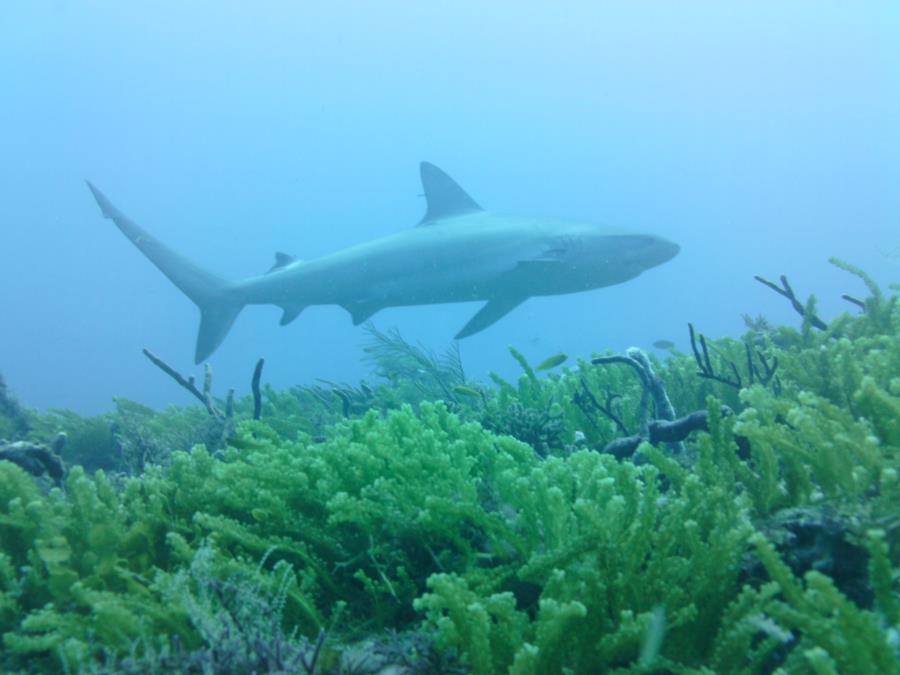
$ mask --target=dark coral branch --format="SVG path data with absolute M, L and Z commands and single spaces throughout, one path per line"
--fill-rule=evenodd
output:
M 604 447 L 602 452 L 611 454 L 620 459 L 632 456 L 642 442 L 646 441 L 655 445 L 661 443 L 678 443 L 684 441 L 693 431 L 708 431 L 708 410 L 699 410 L 674 420 L 664 420 L 656 419 L 649 422 L 647 436 L 635 435 L 617 439 L 609 443 Z M 746 438 L 735 435 L 735 440 L 742 456 L 749 452 L 749 444 Z M 732 413 L 731 409 L 723 405 L 721 409 L 724 416 Z
M 197 387 L 196 381 L 193 376 L 186 377 L 153 353 L 149 349 L 143 348 L 143 353 L 150 361 L 182 387 L 189 392 L 203 404 L 210 416 L 226 424 L 223 428 L 223 434 L 227 433 L 234 413 L 234 389 L 229 389 L 225 402 L 225 408 L 224 412 L 215 405 L 212 393 L 212 369 L 207 363 L 205 370 L 202 390 Z M 254 404 L 253 419 L 259 419 L 261 414 L 262 402 L 260 387 L 260 379 L 265 359 L 260 358 L 255 367 L 251 382 Z
M 754 351 L 748 342 L 744 342 L 746 351 L 750 386 L 757 382 L 767 387 L 771 382 L 776 390 L 779 388 L 777 378 L 775 375 L 778 367 L 778 360 L 777 356 L 773 356 L 770 362 L 760 350 Z M 754 355 L 761 365 L 762 370 L 755 364 Z
M 753 351 L 748 341 L 744 343 L 747 361 L 749 384 L 752 386 L 759 375 L 758 371 L 753 361 Z
M 264 358 L 260 358 L 257 362 L 253 372 L 251 383 L 251 387 L 254 403 L 253 420 L 259 420 L 261 416 L 262 404 L 262 399 L 260 389 L 260 381 L 263 368 L 265 362 Z
M 587 387 L 583 378 L 581 382 L 582 389 L 574 392 L 573 401 L 583 413 L 588 421 L 594 426 L 597 426 L 593 418 L 594 414 L 600 410 L 600 406 L 596 399 Z
M 692 432 L 698 430 L 708 430 L 708 410 L 699 410 L 672 421 L 662 420 L 652 420 L 650 427 L 650 435 L 649 439 L 651 443 L 682 441 Z M 726 406 L 723 410 L 723 415 L 731 412 Z
M 646 425 L 649 418 L 648 403 L 648 393 L 651 387 L 649 373 L 644 369 L 644 364 L 634 358 L 629 354 L 623 355 L 616 355 L 605 357 L 599 357 L 592 359 L 592 364 L 597 365 L 604 365 L 616 363 L 624 364 L 630 366 L 637 374 L 641 382 L 641 399 L 639 405 L 639 420 L 641 433 L 646 433 Z
M 617 415 L 613 409 L 613 404 L 616 399 L 622 399 L 621 395 L 614 392 L 611 389 L 607 388 L 605 404 L 598 408 L 611 419 L 622 433 L 627 433 L 627 430 L 620 416 Z
M 595 365 L 604 365 L 614 363 L 619 363 L 627 365 L 633 368 L 638 376 L 641 380 L 642 386 L 647 387 L 649 383 L 647 381 L 647 376 L 640 363 L 629 356 L 613 355 L 614 356 L 599 357 L 593 358 L 591 363 Z
M 618 431 L 623 434 L 627 434 L 628 432 L 620 416 L 616 414 L 613 408 L 613 402 L 622 396 L 607 388 L 605 405 L 600 403 L 590 390 L 584 378 L 581 378 L 580 383 L 583 391 L 575 392 L 574 401 L 579 407 L 585 415 L 587 419 L 593 423 L 593 415 L 597 412 L 601 412 L 607 416 L 615 425 Z
M 842 294 L 841 298 L 859 307 L 865 312 L 867 310 L 865 301 L 855 297 L 848 294 Z
M 65 473 L 65 469 L 62 459 L 54 452 L 45 446 L 21 441 L 0 446 L 0 461 L 5 460 L 16 464 L 29 473 L 35 476 L 40 476 L 46 473 L 52 478 L 57 485 L 61 485 Z M 54 446 L 57 451 L 61 449 L 65 442 L 65 434 L 60 434 Z
M 371 407 L 375 395 L 372 389 L 363 382 L 358 387 L 341 383 L 337 383 L 317 377 L 317 381 L 327 386 L 308 386 L 298 388 L 307 392 L 321 402 L 326 408 L 331 409 L 334 395 L 341 401 L 341 412 L 344 418 L 348 418 L 355 414 L 359 414 Z
M 733 378 L 717 374 L 711 362 L 709 351 L 704 335 L 696 333 L 693 325 L 688 323 L 692 350 L 698 367 L 697 375 L 704 378 L 719 382 L 738 389 L 743 388 L 743 380 L 737 366 L 733 361 L 724 359 L 733 374 Z M 771 383 L 776 394 L 780 391 L 780 383 L 776 375 L 779 360 L 774 356 L 770 361 L 761 350 L 754 350 L 749 342 L 744 343 L 747 366 L 748 386 L 757 383 L 767 386 Z M 758 366 L 755 361 L 760 361 Z
M 646 353 L 639 349 L 632 347 L 626 351 L 627 356 L 632 359 L 640 365 L 646 376 L 646 382 L 647 390 L 653 399 L 657 417 L 662 419 L 671 420 L 675 418 L 675 411 L 668 396 L 662 379 L 656 374 L 650 361 Z
M 715 370 L 712 365 L 705 337 L 700 333 L 699 338 L 700 350 L 697 346 L 697 335 L 692 324 L 688 323 L 691 346 L 698 368 L 697 375 L 704 378 L 719 382 L 738 389 L 742 388 L 742 380 L 734 362 L 728 361 L 734 375 L 733 380 L 721 375 L 716 374 Z
M 225 412 L 225 416 L 229 419 L 233 417 L 234 409 L 234 397 L 235 391 L 232 387 L 228 392 L 226 399 Z
M 150 361 L 168 375 L 180 385 L 198 399 L 206 408 L 210 415 L 218 419 L 222 419 L 223 415 L 213 404 L 209 392 L 211 385 L 211 369 L 207 366 L 206 374 L 204 382 L 204 391 L 199 390 L 196 385 L 193 376 L 186 378 L 165 362 L 147 349 L 143 348 L 143 353 Z
M 632 456 L 640 444 L 646 439 L 640 435 L 631 435 L 633 436 L 621 437 L 610 442 L 603 448 L 601 452 L 612 455 L 618 459 L 626 459 Z
M 657 417 L 666 420 L 672 420 L 675 416 L 675 412 L 666 392 L 663 381 L 656 374 L 648 357 L 642 350 L 633 347 L 628 349 L 625 356 L 619 356 L 599 357 L 592 360 L 593 364 L 623 363 L 630 366 L 637 372 L 642 384 L 642 392 L 639 413 L 641 436 L 649 435 L 649 410 L 648 398 L 652 396 Z M 674 442 L 671 449 L 676 452 L 680 452 L 684 449 L 680 442 Z M 614 398 L 608 391 L 607 401 L 608 407 Z M 624 425 L 620 425 L 620 430 L 625 432 Z M 598 405 L 599 409 L 604 410 Z
M 313 647 L 313 652 L 308 660 L 305 653 L 301 653 L 300 658 L 300 662 L 304 670 L 307 675 L 314 675 L 317 670 L 318 664 L 326 639 L 327 635 L 326 631 L 321 630 Z
M 785 275 L 780 275 L 781 287 L 772 282 L 760 276 L 756 275 L 754 279 L 773 290 L 780 295 L 788 299 L 796 312 L 814 327 L 823 331 L 827 329 L 827 324 L 814 314 L 809 313 L 806 308 L 797 298 Z
M 349 394 L 345 391 L 336 387 L 334 390 L 334 394 L 340 398 L 342 407 L 342 414 L 344 418 L 349 418 L 351 413 L 351 400 Z

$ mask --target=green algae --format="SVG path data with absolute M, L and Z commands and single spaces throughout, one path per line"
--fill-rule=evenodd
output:
M 404 348 L 395 334 L 382 334 L 382 381 L 347 395 L 351 404 L 329 390 L 265 391 L 262 420 L 250 420 L 251 401 L 236 401 L 237 426 L 226 447 L 210 453 L 202 442 L 211 433 L 201 408 L 152 411 L 124 401 L 110 416 L 85 420 L 69 413 L 29 414 L 23 433 L 38 441 L 65 427 L 75 440 L 68 463 L 92 467 L 91 454 L 109 452 L 110 425 L 115 422 L 119 451 L 131 437 L 130 457 L 145 451 L 146 462 L 123 461 L 108 472 L 71 467 L 63 489 L 49 489 L 9 462 L 0 462 L 0 670 L 10 672 L 186 669 L 220 663 L 225 648 L 237 662 L 261 667 L 253 643 L 305 655 L 322 633 L 330 638 L 315 672 L 347 672 L 346 646 L 376 636 L 416 633 L 445 656 L 423 672 L 524 673 L 663 672 L 896 672 L 900 623 L 900 308 L 851 265 L 841 266 L 864 281 L 869 292 L 862 314 L 839 316 L 824 329 L 757 326 L 740 339 L 709 340 L 717 359 L 743 364 L 750 344 L 778 363 L 779 388 L 758 384 L 740 389 L 697 376 L 693 358 L 673 352 L 664 362 L 649 356 L 678 414 L 705 409 L 708 431 L 692 434 L 681 454 L 645 442 L 629 460 L 598 452 L 612 439 L 639 431 L 653 409 L 632 369 L 577 360 L 544 377 L 512 348 L 523 374 L 513 383 L 493 375 L 494 388 L 468 382 L 452 358 Z M 586 391 L 617 414 L 618 422 L 577 400 Z M 847 570 L 846 549 L 864 562 Z M 805 559 L 799 538 L 815 535 Z

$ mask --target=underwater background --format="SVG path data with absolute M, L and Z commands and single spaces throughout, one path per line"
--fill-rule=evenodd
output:
M 0 6 L 0 607 L 0 672 L 409 674 L 718 673 L 900 673 L 900 86 L 900 5 L 890 2 L 572 2 L 87 3 L 15 1 Z M 340 306 L 310 307 L 285 328 L 275 307 L 248 307 L 206 366 L 193 364 L 198 311 L 100 212 L 84 181 L 97 185 L 129 217 L 188 259 L 232 281 L 264 273 L 280 250 L 307 260 L 416 226 L 425 211 L 419 162 L 440 166 L 488 211 L 604 223 L 676 242 L 679 255 L 626 283 L 573 295 L 532 298 L 480 334 L 452 340 L 480 306 L 468 303 L 384 309 L 358 327 Z
M 180 253 L 230 280 L 264 272 L 280 250 L 306 260 L 416 225 L 424 212 L 417 164 L 424 159 L 439 165 L 489 211 L 574 218 L 660 235 L 681 245 L 679 257 L 627 284 L 582 294 L 529 300 L 498 324 L 460 344 L 470 373 L 514 372 L 504 348 L 513 343 L 531 358 L 649 345 L 662 338 L 686 348 L 688 320 L 714 335 L 741 330 L 740 313 L 790 317 L 752 277 L 790 273 L 817 290 L 826 316 L 841 310 L 846 280 L 824 261 L 839 254 L 887 283 L 900 268 L 900 86 L 900 8 L 890 1 L 854 6 L 836 2 L 688 3 L 416 3 L 78 3 L 4 2 L 0 24 L 3 149 L 0 189 L 0 261 L 3 373 L 29 405 L 99 412 L 110 408 L 112 396 L 127 396 L 155 406 L 190 400 L 148 368 L 140 350 L 146 346 L 181 368 L 190 368 L 197 325 L 197 310 L 101 216 L 83 181 L 91 180 L 126 214 Z M 364 376 L 361 334 L 340 307 L 313 307 L 284 329 L 275 308 L 246 308 L 212 363 L 219 383 L 241 390 L 256 358 L 266 356 L 270 381 L 281 387 L 320 379 L 353 382 Z M 377 327 L 398 327 L 406 338 L 441 349 L 477 310 L 475 303 L 384 310 L 373 318 Z

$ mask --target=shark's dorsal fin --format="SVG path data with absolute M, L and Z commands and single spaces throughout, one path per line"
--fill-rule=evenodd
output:
M 470 336 L 483 330 L 497 321 L 510 312 L 527 299 L 526 297 L 518 296 L 504 297 L 494 298 L 488 301 L 472 318 L 454 338 L 458 340 Z
M 420 167 L 421 178 L 427 205 L 427 211 L 419 225 L 426 225 L 440 219 L 483 210 L 457 183 L 438 167 L 428 162 L 421 162 Z
M 282 252 L 275 252 L 275 263 L 267 272 L 267 274 L 284 267 L 296 261 L 295 257 Z

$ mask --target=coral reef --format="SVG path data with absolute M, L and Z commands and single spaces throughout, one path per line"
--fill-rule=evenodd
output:
M 20 439 L 26 435 L 30 429 L 30 425 L 27 414 L 8 389 L 1 373 L 0 375 L 0 440 L 14 441 Z
M 670 350 L 665 361 L 636 350 L 571 360 L 556 355 L 534 368 L 516 349 L 509 350 L 523 372 L 514 382 L 492 375 L 493 387 L 466 380 L 457 351 L 437 355 L 404 342 L 398 333 L 371 331 L 374 380 L 355 386 L 327 383 L 281 391 L 264 386 L 224 407 L 197 385 L 201 406 L 154 411 L 120 399 L 114 412 L 88 420 L 60 410 L 42 415 L 22 409 L 21 442 L 49 445 L 61 429 L 69 439 L 60 451 L 69 470 L 51 490 L 16 462 L 0 461 L 0 672 L 529 673 L 898 672 L 900 634 L 900 305 L 857 268 L 835 263 L 863 282 L 869 295 L 849 301 L 853 312 L 826 322 L 816 313 L 814 298 L 801 302 L 785 279 L 775 287 L 803 316 L 799 330 L 755 319 L 741 339 L 695 336 L 691 355 Z
M 0 443 L 0 461 L 6 461 L 16 464 L 32 475 L 40 477 L 46 475 L 58 485 L 62 485 L 62 480 L 65 474 L 65 467 L 58 454 L 66 442 L 65 434 L 60 434 L 52 450 L 45 446 L 22 441 L 10 443 Z

